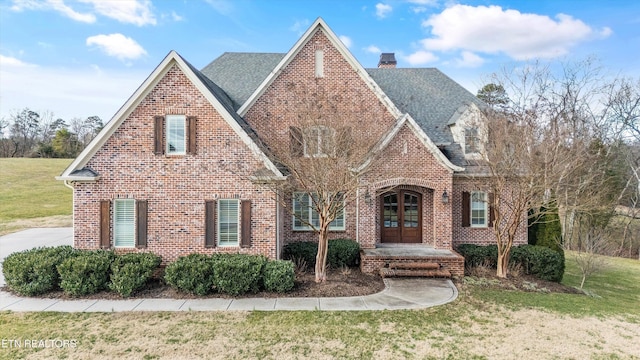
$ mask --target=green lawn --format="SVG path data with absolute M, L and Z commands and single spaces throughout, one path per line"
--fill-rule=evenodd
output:
M 479 285 L 464 285 L 460 287 L 460 296 L 455 302 L 429 309 L 412 311 L 347 312 L 208 312 L 156 313 L 0 313 L 0 339 L 49 339 L 76 340 L 77 347 L 60 349 L 0 348 L 0 358 L 81 358 L 104 359 L 113 358 L 158 359 L 162 358 L 269 359 L 519 359 L 637 359 L 640 354 L 640 284 L 640 261 L 611 258 L 611 265 L 607 271 L 587 281 L 587 287 L 595 296 L 489 290 Z M 578 280 L 575 264 L 569 261 L 565 283 L 574 285 Z
M 6 233 L 9 227 L 16 230 L 15 222 L 31 219 L 65 215 L 72 215 L 72 192 L 60 181 L 56 181 L 54 177 L 59 175 L 73 161 L 69 159 L 42 159 L 20 158 L 0 158 L 0 234 Z

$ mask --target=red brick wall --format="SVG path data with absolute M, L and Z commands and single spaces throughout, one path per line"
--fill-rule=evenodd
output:
M 496 244 L 496 238 L 493 228 L 489 227 L 482 228 L 462 227 L 462 192 L 481 191 L 487 191 L 483 185 L 481 180 L 461 177 L 455 177 L 454 180 L 452 199 L 453 213 L 453 231 L 454 247 L 460 244 L 468 243 L 479 245 L 485 245 Z M 514 244 L 517 245 L 527 244 L 527 225 L 526 218 L 527 214 L 523 214 L 523 221 L 518 230 Z M 509 211 L 506 208 L 502 211 Z
M 188 253 L 235 252 L 262 254 L 274 258 L 276 254 L 275 204 L 272 192 L 264 187 L 252 184 L 247 178 L 254 170 L 263 166 L 240 138 L 179 69 L 175 65 L 140 103 L 89 162 L 87 166 L 98 172 L 102 178 L 95 183 L 75 184 L 74 218 L 75 246 L 79 248 L 99 248 L 99 201 L 120 198 L 148 199 L 148 248 L 140 251 L 152 251 L 162 256 L 165 263 Z M 252 201 L 252 246 L 244 250 L 237 247 L 208 249 L 204 248 L 204 225 L 205 199 L 236 198 Z M 197 153 L 193 155 L 177 156 L 154 155 L 154 115 L 183 114 L 189 116 L 197 116 Z

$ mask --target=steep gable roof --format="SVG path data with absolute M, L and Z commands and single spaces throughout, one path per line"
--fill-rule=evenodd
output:
M 402 112 L 410 114 L 420 126 L 431 138 L 437 144 L 445 144 L 453 142 L 452 135 L 447 126 L 460 107 L 465 107 L 471 104 L 475 104 L 479 106 L 482 102 L 456 82 L 435 68 L 376 68 L 366 70 L 392 101 Z
M 95 172 L 81 171 L 95 154 L 99 150 L 146 96 L 175 64 L 210 103 L 262 163 L 270 171 L 277 177 L 283 177 L 282 173 L 266 155 L 259 145 L 259 140 L 240 116 L 233 109 L 232 101 L 223 90 L 182 58 L 177 52 L 171 51 L 105 126 L 97 136 L 57 179 L 72 181 L 95 181 L 100 176 L 81 176 L 80 174 L 90 174 Z
M 322 31 L 331 43 L 351 66 L 365 83 L 385 106 L 396 119 L 402 115 L 400 111 L 386 95 L 369 75 L 357 60 L 353 56 L 335 34 L 326 24 L 322 18 L 318 18 L 314 22 L 276 66 L 267 76 L 253 93 L 243 104 L 237 111 L 242 117 L 260 97 L 277 77 L 282 70 L 294 59 L 299 52 L 318 31 Z
M 463 172 L 465 169 L 452 163 L 443 153 L 409 114 L 405 114 L 400 118 L 399 118 L 394 126 L 378 143 L 372 150 L 367 158 L 359 168 L 355 169 L 356 172 L 360 172 L 368 167 L 379 153 L 385 149 L 397 135 L 402 127 L 406 125 L 414 134 L 418 139 L 442 166 L 451 172 Z
M 219 86 L 223 88 L 233 103 L 234 110 L 238 110 L 249 98 L 286 55 L 285 53 L 235 53 L 225 52 L 202 69 L 201 72 Z

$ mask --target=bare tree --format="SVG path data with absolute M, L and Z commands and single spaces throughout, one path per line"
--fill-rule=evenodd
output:
M 275 141 L 269 145 L 270 152 L 279 164 L 288 171 L 288 181 L 271 184 L 278 193 L 281 205 L 296 218 L 297 223 L 318 233 L 318 252 L 316 257 L 315 278 L 317 282 L 325 282 L 327 275 L 327 255 L 330 225 L 346 211 L 355 199 L 361 173 L 355 171 L 381 136 L 366 130 L 366 121 L 375 121 L 375 119 L 363 119 L 362 115 L 365 111 L 364 100 L 357 94 L 347 97 L 336 87 L 318 82 L 308 84 L 289 82 L 286 86 L 287 96 L 282 105 L 288 109 L 285 122 L 289 124 L 289 141 Z M 294 210 L 294 201 L 298 207 Z
M 493 226 L 498 248 L 497 276 L 506 278 L 510 251 L 519 229 L 523 226 L 527 226 L 528 210 L 533 209 L 529 214 L 533 219 L 540 219 L 540 211 L 554 207 L 546 206 L 549 201 L 558 201 L 561 211 L 573 220 L 579 220 L 578 214 L 586 213 L 591 214 L 602 209 L 609 176 L 603 166 L 607 157 L 596 144 L 601 144 L 607 119 L 594 105 L 607 89 L 606 83 L 601 76 L 600 69 L 590 60 L 574 64 L 563 65 L 560 75 L 556 75 L 549 66 L 538 63 L 523 67 L 518 71 L 508 70 L 494 77 L 494 83 L 503 86 L 509 97 L 509 103 L 499 112 L 490 109 L 485 111 L 488 140 L 482 151 L 483 159 L 489 173 L 485 185 L 493 195 L 489 200 L 494 210 L 495 219 Z

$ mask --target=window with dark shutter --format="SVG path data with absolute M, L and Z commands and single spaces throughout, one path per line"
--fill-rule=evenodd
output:
M 147 236 L 148 202 L 145 200 L 137 200 L 136 203 L 136 248 L 147 248 Z
M 100 203 L 100 247 L 103 249 L 110 249 L 111 232 L 110 223 L 111 212 L 110 210 L 111 206 L 111 202 L 108 200 L 101 200 Z
M 303 156 L 304 149 L 303 136 L 301 128 L 291 126 L 289 129 L 290 142 L 290 146 L 291 156 L 295 157 L 299 157 Z
M 160 155 L 164 154 L 164 125 L 164 116 L 154 116 L 154 152 L 156 155 Z
M 196 123 L 197 121 L 195 116 L 191 116 L 187 117 L 187 135 L 188 133 L 187 140 L 187 154 L 192 154 L 190 155 L 196 154 Z
M 215 220 L 216 204 L 215 200 L 206 200 L 205 203 L 205 248 L 212 248 L 216 246 L 216 232 L 215 234 L 216 227 Z
M 494 195 L 493 193 L 489 193 L 488 195 L 488 199 L 489 205 L 488 203 L 489 211 L 489 221 L 488 226 L 491 227 L 493 226 L 495 219 L 495 209 L 493 205 L 494 203 Z
M 470 205 L 471 201 L 471 194 L 468 192 L 463 192 L 462 195 L 462 227 L 470 227 L 470 223 L 471 207 Z
M 246 248 L 251 246 L 251 200 L 242 200 L 241 203 L 241 247 Z

